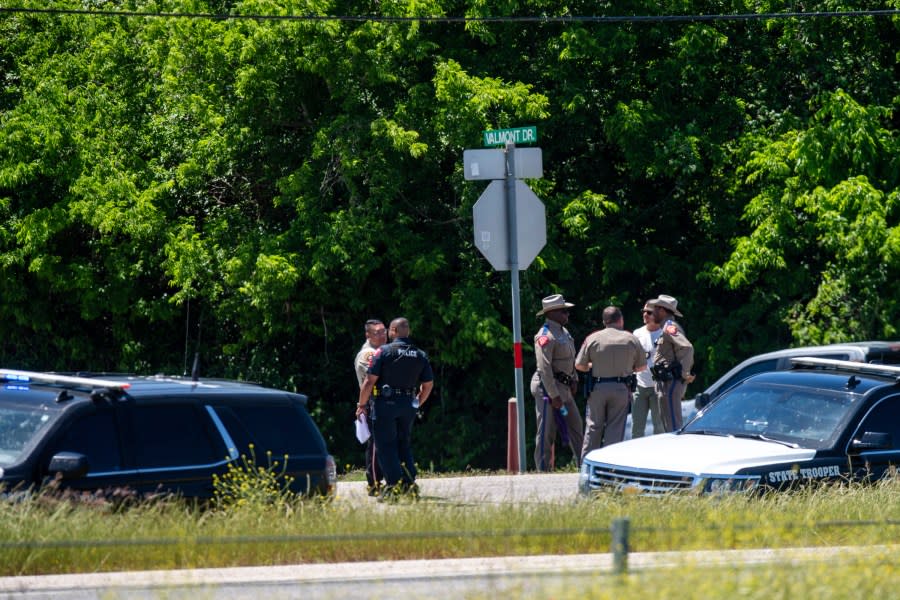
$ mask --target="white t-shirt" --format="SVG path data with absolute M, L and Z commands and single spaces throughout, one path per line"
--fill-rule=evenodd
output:
M 639 339 L 647 357 L 647 369 L 636 374 L 638 385 L 642 387 L 654 387 L 654 383 L 650 369 L 653 364 L 653 354 L 656 343 L 663 332 L 661 327 L 651 332 L 645 325 L 638 328 L 632 333 Z

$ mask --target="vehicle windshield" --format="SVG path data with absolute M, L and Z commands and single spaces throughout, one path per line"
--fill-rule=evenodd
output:
M 756 384 L 752 382 L 740 385 L 719 397 L 683 429 L 684 433 L 746 437 L 780 442 L 806 448 L 821 449 L 833 446 L 844 422 L 856 408 L 862 397 L 854 393 L 769 384 Z
M 8 466 L 18 461 L 23 450 L 51 420 L 52 413 L 46 404 L 33 404 L 2 402 L 0 406 L 0 467 Z

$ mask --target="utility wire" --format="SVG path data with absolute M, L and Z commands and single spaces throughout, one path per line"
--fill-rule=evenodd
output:
M 0 14 L 5 13 L 148 18 L 178 18 L 216 20 L 341 21 L 358 22 L 433 23 L 622 23 L 645 23 L 780 20 L 792 19 L 886 17 L 900 16 L 900 9 L 812 12 L 760 13 L 696 15 L 628 15 L 606 16 L 494 16 L 470 17 L 438 16 L 414 16 L 410 17 L 379 15 L 277 15 L 196 13 L 174 12 L 153 13 L 148 12 L 46 8 L 0 7 Z

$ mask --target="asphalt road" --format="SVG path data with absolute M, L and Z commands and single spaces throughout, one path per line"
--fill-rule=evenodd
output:
M 554 473 L 548 474 L 527 473 L 504 475 L 419 479 L 420 495 L 430 500 L 442 500 L 454 502 L 488 503 L 556 502 L 576 499 L 578 473 Z M 343 482 L 338 484 L 337 500 L 355 502 L 367 499 L 366 484 L 363 480 L 359 482 Z

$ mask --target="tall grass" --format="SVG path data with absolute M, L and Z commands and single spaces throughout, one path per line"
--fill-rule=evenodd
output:
M 630 519 L 630 551 L 688 550 L 894 543 L 900 532 L 900 482 L 893 481 L 867 487 L 852 485 L 757 497 L 673 497 L 657 499 L 604 494 L 594 499 L 542 504 L 502 505 L 464 505 L 422 501 L 410 504 L 385 505 L 366 499 L 343 501 L 291 500 L 243 504 L 202 509 L 182 501 L 147 502 L 122 509 L 103 503 L 89 505 L 39 496 L 24 501 L 0 503 L 0 575 L 59 573 L 143 569 L 189 568 L 394 559 L 609 552 L 611 523 L 616 518 Z

